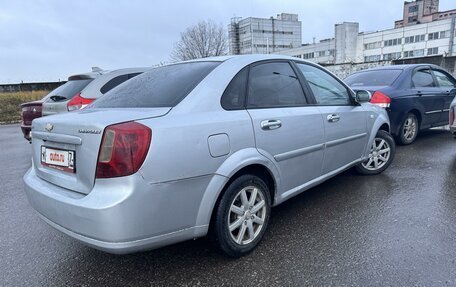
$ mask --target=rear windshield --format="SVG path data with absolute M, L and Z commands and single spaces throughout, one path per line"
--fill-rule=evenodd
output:
M 392 85 L 396 78 L 401 74 L 402 70 L 397 69 L 393 69 L 389 70 L 385 69 L 386 70 L 381 70 L 367 71 L 361 72 L 351 75 L 344 80 L 348 85 L 352 87 L 361 86 L 388 86 Z
M 192 62 L 159 67 L 139 75 L 106 93 L 103 97 L 94 102 L 91 106 L 93 108 L 122 108 L 151 107 L 174 107 L 192 91 L 220 62 Z
M 71 80 L 62 85 L 55 89 L 51 92 L 45 97 L 46 99 L 50 97 L 57 96 L 56 99 L 63 100 L 71 99 L 77 93 L 81 92 L 93 79 L 83 79 L 81 80 Z M 64 97 L 62 98 L 58 99 L 60 98 L 58 97 Z

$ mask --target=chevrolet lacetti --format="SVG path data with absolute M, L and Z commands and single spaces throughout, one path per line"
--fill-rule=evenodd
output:
M 47 224 L 88 245 L 112 253 L 127 253 L 151 249 L 207 235 L 227 255 L 237 257 L 248 253 L 259 244 L 268 226 L 271 208 L 353 166 L 362 174 L 376 174 L 385 170 L 394 158 L 395 146 L 389 133 L 389 121 L 385 110 L 369 103 L 370 95 L 367 91 L 354 92 L 337 78 L 320 66 L 291 57 L 268 55 L 249 55 L 210 58 L 157 67 L 118 86 L 84 110 L 34 120 L 32 131 L 33 165 L 24 177 L 26 192 L 31 204 Z

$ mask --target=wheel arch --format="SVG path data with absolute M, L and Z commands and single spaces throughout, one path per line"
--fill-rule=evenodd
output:
M 379 130 L 382 130 L 387 132 L 390 133 L 390 127 L 388 123 L 384 123 L 380 126 Z
M 372 127 L 369 137 L 367 147 L 366 145 L 365 150 L 363 156 L 363 157 L 367 157 L 369 153 L 370 148 L 378 131 L 381 130 L 391 133 L 391 129 L 389 119 L 385 111 L 384 113 L 380 113 L 373 124 Z
M 271 201 L 272 206 L 274 203 L 278 188 L 280 184 L 280 178 L 278 168 L 267 158 L 262 155 L 254 148 L 249 148 L 249 149 L 237 152 L 229 157 L 219 168 L 205 190 L 199 209 L 196 221 L 196 226 L 202 226 L 206 225 L 209 228 L 216 207 L 221 197 L 226 189 L 233 180 L 244 174 L 253 174 L 264 180 L 270 191 Z
M 411 109 L 404 117 L 403 120 L 404 122 L 408 113 L 412 113 L 413 114 L 417 117 L 419 129 L 421 127 L 422 119 L 422 115 L 420 111 L 416 108 Z

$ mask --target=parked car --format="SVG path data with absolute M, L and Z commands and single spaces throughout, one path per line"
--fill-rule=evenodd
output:
M 449 117 L 449 124 L 451 133 L 453 134 L 456 139 L 456 122 L 455 118 L 456 110 L 456 97 L 451 104 L 450 106 Z
M 40 101 L 29 102 L 21 105 L 21 112 L 22 120 L 21 129 L 26 139 L 31 141 L 30 135 L 32 120 L 39 117 L 49 115 L 82 109 L 113 88 L 141 73 L 149 68 L 135 68 L 121 69 L 110 71 L 104 71 L 98 68 L 89 73 L 78 74 L 69 77 L 67 82 L 52 91 Z
M 69 78 L 69 83 L 72 84 L 72 89 L 68 89 L 65 94 L 64 92 L 51 96 L 48 100 L 43 103 L 43 115 L 50 115 L 82 109 L 95 100 L 100 97 L 113 88 L 147 70 L 149 68 L 129 68 L 125 69 L 120 69 L 109 71 L 99 70 L 95 72 L 75 75 Z
M 376 174 L 385 170 L 394 158 L 395 144 L 389 133 L 389 121 L 385 110 L 369 103 L 370 94 L 365 91 L 354 92 L 340 80 L 320 66 L 291 57 L 270 55 L 247 55 L 209 58 L 154 68 L 114 89 L 85 109 L 77 112 L 36 119 L 33 123 L 33 165 L 24 177 L 26 192 L 30 203 L 47 223 L 66 234 L 96 248 L 113 253 L 127 253 L 151 249 L 208 234 L 220 249 L 230 256 L 237 257 L 248 253 L 259 244 L 268 226 L 271 208 L 353 166 L 363 174 Z
M 43 99 L 36 101 L 29 102 L 21 104 L 21 129 L 25 139 L 26 139 L 31 142 L 31 124 L 33 120 L 34 119 L 42 116 L 42 103 L 47 99 L 47 95 Z
M 368 90 L 373 93 L 371 103 L 384 107 L 388 112 L 391 123 L 391 133 L 401 145 L 411 144 L 416 138 L 420 130 L 441 126 L 448 125 L 449 111 L 450 104 L 456 94 L 456 80 L 448 73 L 441 68 L 435 65 L 423 64 L 417 64 L 413 65 L 405 65 L 389 66 L 369 69 L 354 73 L 344 80 L 351 88 L 355 90 L 359 89 Z

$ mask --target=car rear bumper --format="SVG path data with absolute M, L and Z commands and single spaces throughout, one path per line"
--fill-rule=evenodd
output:
M 88 195 L 77 193 L 57 186 L 39 178 L 32 167 L 24 176 L 25 190 L 30 203 L 33 207 L 48 224 L 66 234 L 90 246 L 110 253 L 123 254 L 152 249 L 205 235 L 209 225 L 196 225 L 198 213 L 204 191 L 212 176 L 204 176 L 199 178 L 158 184 L 146 183 L 139 173 L 129 176 L 110 179 L 97 180 L 93 189 Z
M 25 139 L 27 139 L 29 142 L 31 139 L 31 126 L 29 125 L 21 124 L 21 129 Z

